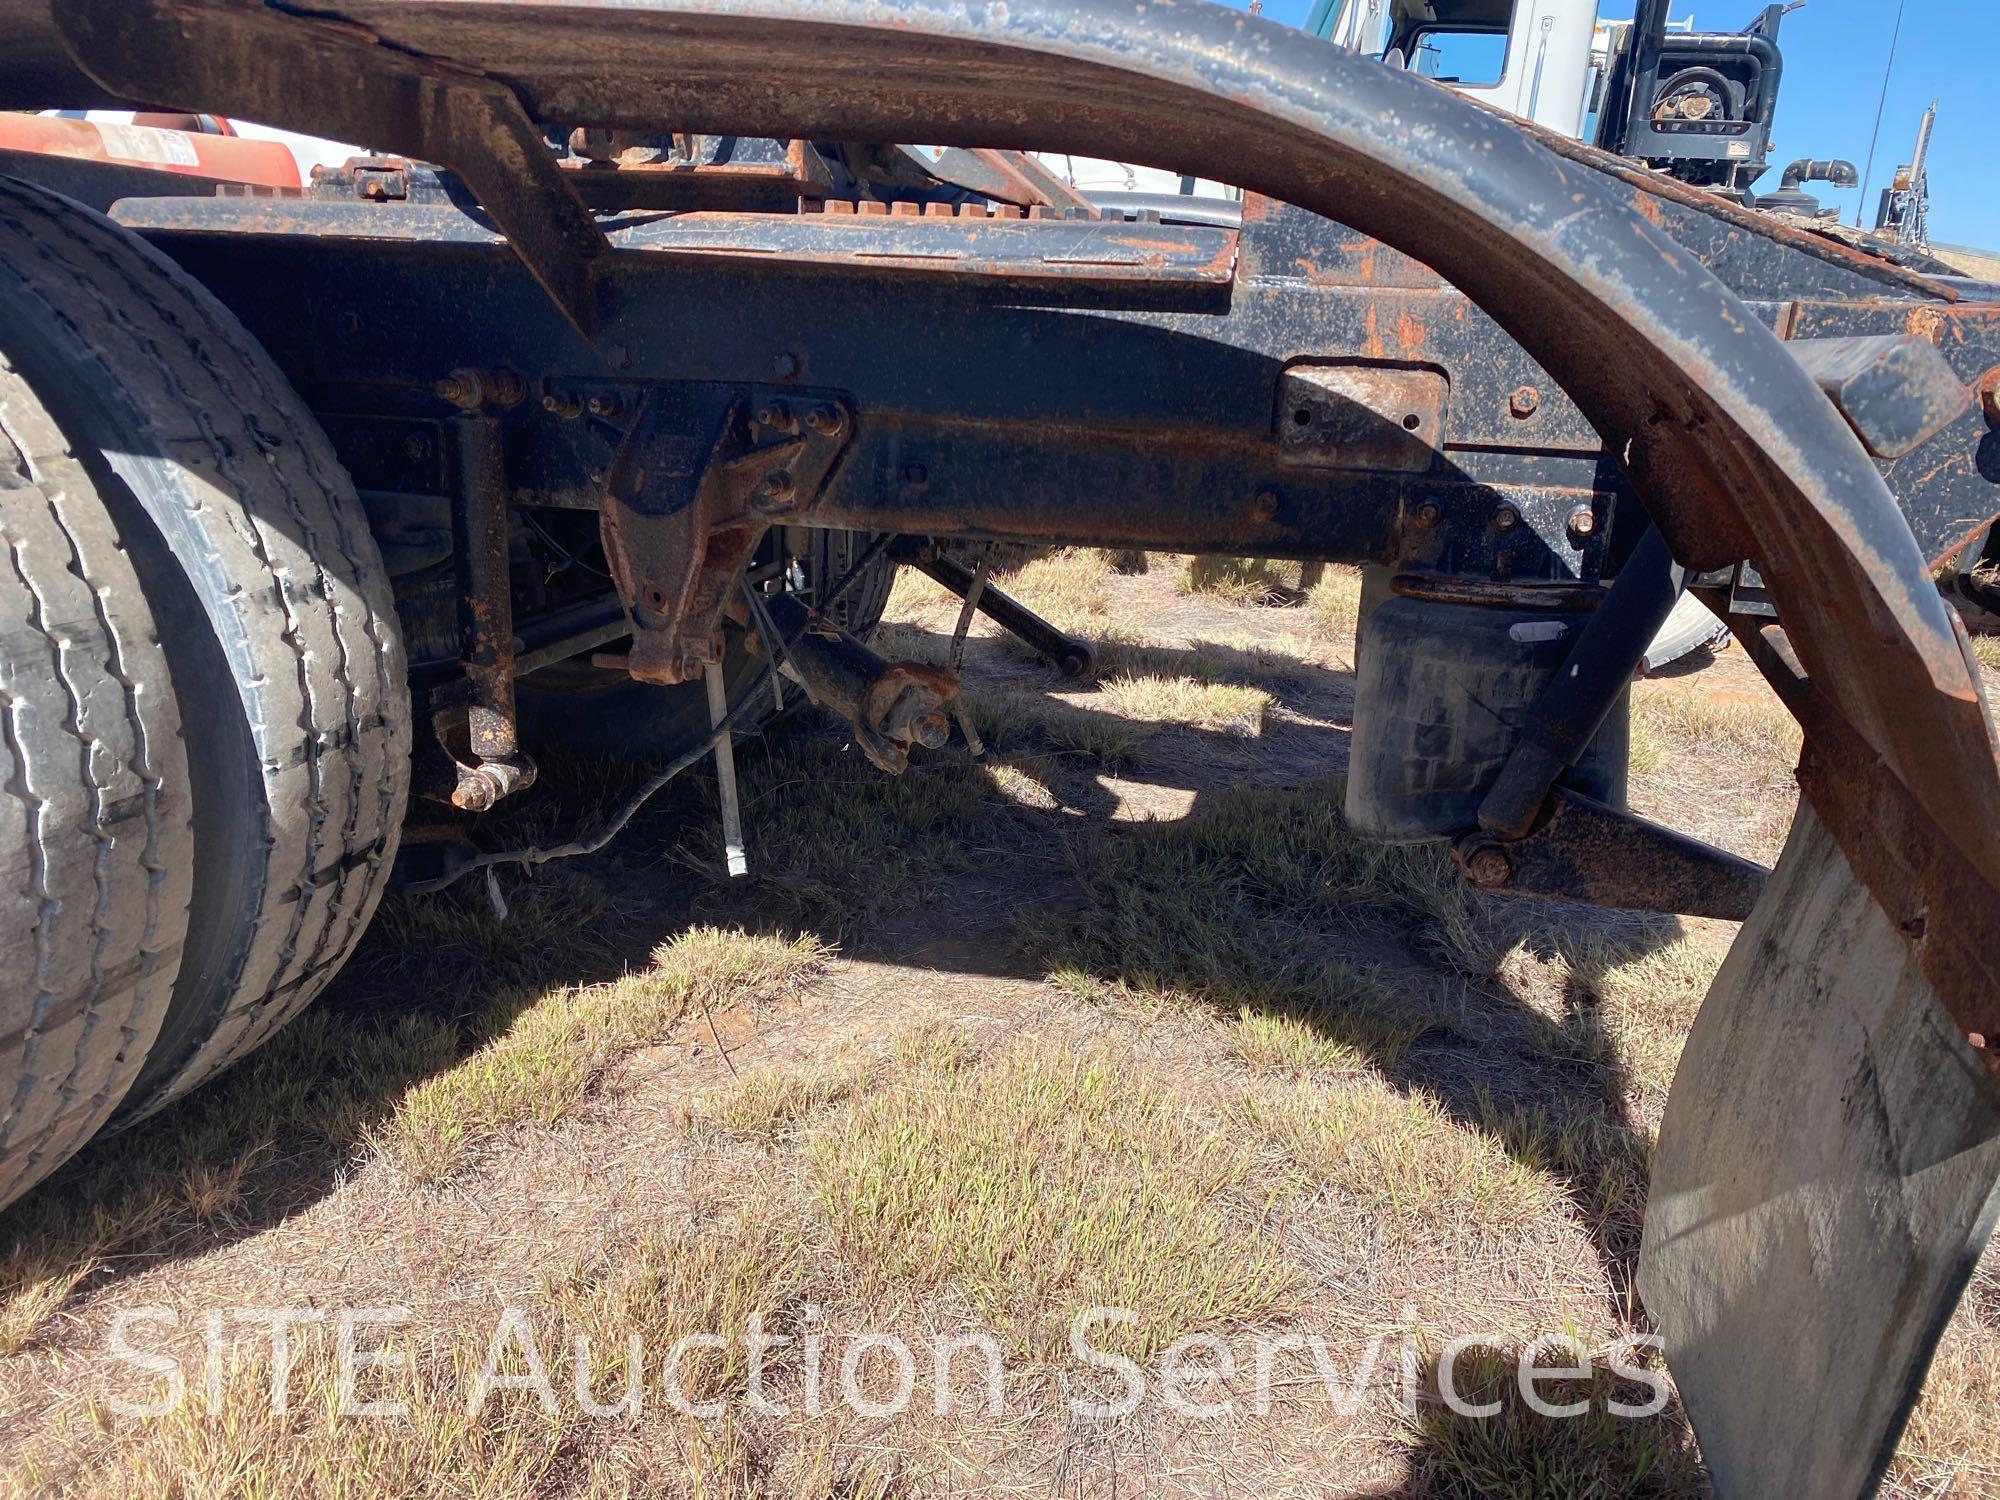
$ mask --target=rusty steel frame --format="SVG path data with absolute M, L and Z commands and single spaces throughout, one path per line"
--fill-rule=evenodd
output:
M 1841 815 L 1842 779 L 1811 780 L 1830 829 L 1879 898 L 1923 909 L 1908 938 L 1966 1034 L 2000 1035 L 2000 974 L 1979 939 L 2000 929 L 2000 774 L 1970 655 L 1882 478 L 1848 424 L 1771 334 L 1702 265 L 1649 222 L 1614 178 L 1425 81 L 1255 19 L 1196 5 L 1031 1 L 983 10 L 936 0 L 823 0 L 806 12 L 782 0 L 690 0 L 661 4 L 476 4 L 461 0 L 347 0 L 306 17 L 236 0 L 149 0 L 139 8 L 101 0 L 56 0 L 52 20 L 84 70 L 113 95 L 322 128 L 343 124 L 459 168 L 554 297 L 587 329 L 602 239 L 546 154 L 526 150 L 534 121 L 850 140 L 922 139 L 972 148 L 1031 146 L 1195 169 L 1225 159 L 1241 185 L 1342 221 L 1431 266 L 1479 304 L 1561 385 L 1614 452 L 1681 563 L 1698 571 L 1753 557 L 1778 603 L 1822 721 L 1833 724 L 1862 781 L 1887 783 L 1918 838 L 1884 839 L 1867 818 Z M 301 55 L 330 47 L 355 71 L 337 89 L 301 88 Z

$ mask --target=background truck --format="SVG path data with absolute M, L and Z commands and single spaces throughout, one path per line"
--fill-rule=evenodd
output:
M 103 1127 L 130 1127 L 272 1036 L 340 968 L 392 878 L 419 890 L 602 847 L 626 814 L 535 848 L 486 848 L 476 818 L 531 783 L 544 745 L 616 746 L 660 761 L 651 789 L 775 708 L 773 671 L 807 686 L 887 773 L 942 747 L 959 722 L 950 670 L 880 659 L 863 640 L 900 560 L 964 592 L 1072 672 L 1089 659 L 947 551 L 952 540 L 1054 542 L 1358 562 L 1366 571 L 1347 817 L 1366 836 L 1447 841 L 1482 889 L 1748 920 L 1690 1038 L 1658 1150 L 1640 1286 L 1723 1491 L 1858 1494 L 1873 1485 L 1993 1217 L 2000 1166 L 2000 765 L 1963 625 L 1944 592 L 1981 598 L 2000 468 L 1997 293 L 1750 206 L 1777 71 L 1776 16 L 1689 61 L 1639 23 L 1598 68 L 1598 149 L 1464 100 L 1404 64 L 1444 41 L 1392 4 L 1385 62 L 1219 8 L 863 1 L 520 5 L 348 0 L 306 13 L 248 0 L 3 0 L 0 102 L 15 108 L 190 113 L 145 145 L 0 156 L 0 641 L 5 641 L 0 1194 L 23 1192 Z M 1800 822 L 1771 873 L 1624 810 L 1624 686 L 1684 590 L 1716 609 L 1805 726 Z M 1505 39 L 1500 85 L 1529 119 L 1576 106 L 1587 47 L 1498 4 L 1450 23 Z M 1027 149 L 1219 174 L 1247 190 L 1238 215 L 1090 199 Z M 225 164 L 200 118 L 253 119 L 372 149 L 297 185 Z

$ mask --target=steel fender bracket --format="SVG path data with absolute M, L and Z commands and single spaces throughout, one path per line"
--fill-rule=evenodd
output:
M 1918 1394 L 1936 1342 L 2000 1213 L 2000 1090 L 1944 1014 L 1903 938 L 1869 895 L 1809 807 L 1802 808 L 1772 882 L 1718 974 L 1683 1052 L 1659 1135 L 1640 1260 L 1639 1293 L 1667 1343 L 1670 1366 L 1720 1493 L 1744 1496 L 1859 1496 L 1874 1492 Z
M 262 5 L 158 0 L 62 0 L 55 18 L 70 52 L 89 75 L 113 94 L 175 108 L 203 109 L 187 101 L 230 97 L 230 112 L 270 124 L 395 150 L 453 166 L 550 297 L 587 341 L 594 338 L 597 318 L 596 269 L 610 246 L 511 88 L 474 68 L 389 45 L 367 27 Z
M 1718 848 L 1598 802 L 1560 785 L 1551 793 L 1545 817 L 1534 830 L 1519 840 L 1501 840 L 1477 831 L 1456 841 L 1451 854 L 1474 886 L 1503 893 L 1567 900 L 1599 905 L 1737 920 L 1748 917 L 1771 872 Z
M 1892 460 L 1910 453 L 1948 426 L 1972 403 L 1972 394 L 1930 340 L 1913 334 L 1809 338 L 1787 341 L 1786 349 L 1826 394 L 1875 458 Z

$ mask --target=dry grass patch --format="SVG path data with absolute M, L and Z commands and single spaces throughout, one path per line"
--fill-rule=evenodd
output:
M 735 1138 L 773 1144 L 793 1134 L 803 1122 L 861 1091 L 866 1080 L 858 1070 L 817 1067 L 801 1071 L 769 1066 L 744 1075 L 733 1087 L 703 1096 L 688 1108 L 687 1125 L 697 1139 Z
M 1304 1010 L 1346 1005 L 1355 1016 L 1376 1016 L 1367 1003 L 1388 998 L 1374 975 L 1333 958 L 1322 926 L 1335 911 L 1374 907 L 1410 923 L 1418 940 L 1457 964 L 1476 965 L 1487 946 L 1473 899 L 1442 852 L 1427 848 L 1389 848 L 1353 838 L 1339 814 L 1340 788 L 1333 783 L 1304 793 L 1257 788 L 1238 789 L 1181 822 L 1132 828 L 1088 827 L 1068 841 L 1072 880 L 1059 901 L 1023 922 L 1023 942 L 1054 973 L 1087 976 L 1151 993 L 1179 992 L 1234 1012 L 1241 1007 Z
M 1710 1493 L 1688 1426 L 1675 1404 L 1648 1418 L 1621 1417 L 1608 1410 L 1610 1401 L 1642 1407 L 1656 1398 L 1649 1384 L 1617 1374 L 1603 1357 L 1593 1356 L 1586 1378 L 1537 1380 L 1536 1389 L 1544 1404 L 1587 1402 L 1587 1412 L 1556 1418 L 1536 1412 L 1520 1394 L 1518 1350 L 1472 1348 L 1453 1361 L 1453 1387 L 1462 1404 L 1477 1408 L 1497 1403 L 1500 1411 L 1475 1418 L 1455 1412 L 1441 1398 L 1436 1360 L 1426 1363 L 1427 1394 L 1404 1432 L 1412 1451 L 1411 1491 L 1443 1500 L 1695 1500 Z M 1569 1349 L 1539 1350 L 1535 1362 L 1551 1370 L 1571 1362 Z M 1626 1365 L 1643 1367 L 1647 1361 L 1636 1351 L 1622 1351 Z
M 709 1221 L 686 1223 L 652 1232 L 594 1265 L 577 1267 L 547 1287 L 548 1302 L 567 1339 L 586 1338 L 595 1400 L 613 1403 L 627 1388 L 631 1340 L 637 1338 L 642 1355 L 649 1407 L 659 1392 L 664 1360 L 678 1353 L 678 1387 L 687 1401 L 696 1404 L 742 1394 L 750 1366 L 743 1336 L 756 1323 L 776 1335 L 803 1305 L 812 1281 L 813 1252 L 802 1222 L 783 1206 L 759 1205 Z M 783 1368 L 782 1358 L 765 1358 L 767 1373 Z M 714 1336 L 677 1349 L 691 1335 Z
M 971 1063 L 974 1055 L 971 1042 L 955 1025 L 942 1019 L 932 1018 L 901 1029 L 890 1038 L 890 1056 L 901 1068 L 925 1072 L 944 1073 L 955 1072 Z
M 1242 684 L 1198 680 L 1183 676 L 1147 675 L 1109 678 L 1100 683 L 1098 698 L 1114 713 L 1131 720 L 1179 725 L 1254 738 L 1262 732 L 1265 715 L 1273 702 L 1272 695 L 1261 688 Z
M 652 968 L 606 984 L 569 988 L 546 994 L 524 1008 L 502 1007 L 509 1018 L 484 1046 L 456 1066 L 412 1087 L 370 1136 L 375 1152 L 421 1183 L 443 1180 L 466 1167 L 476 1153 L 508 1129 L 523 1125 L 552 1125 L 574 1112 L 609 1065 L 640 1045 L 659 1040 L 695 1006 L 712 1010 L 776 995 L 822 968 L 830 951 L 815 937 L 778 938 L 705 927 L 684 932 L 656 950 Z
M 982 767 L 990 785 L 1005 799 L 1019 806 L 1045 811 L 1053 810 L 1061 806 L 1060 798 L 1050 789 L 1056 774 L 1054 759 L 1048 755 L 1017 751 L 1006 760 L 992 754 L 982 759 Z
M 1765 781 L 1789 783 L 1802 745 L 1802 733 L 1796 721 L 1774 698 L 1746 693 L 1720 696 L 1698 677 L 1647 680 L 1634 684 L 1632 699 L 1632 769 L 1643 773 L 1657 769 L 1667 757 L 1699 756 L 1709 763 L 1721 760 L 1745 763 Z
M 1112 607 L 1112 570 L 1107 553 L 1097 549 L 1060 548 L 1008 572 L 992 574 L 1010 594 L 1065 632 L 1094 637 L 1109 624 Z M 1018 650 L 1033 654 L 1024 644 L 1014 642 Z
M 1993 1417 L 2000 1409 L 2000 1248 L 1991 1250 L 1942 1340 L 1884 1487 L 1887 1494 L 1970 1500 L 2000 1494 L 2000 1429 Z
M 1981 666 L 1993 670 L 2000 671 L 2000 635 L 1982 634 L 1971 637 L 1974 658 Z
M 1508 1234 L 1561 1207 L 1561 1190 L 1537 1169 L 1519 1162 L 1493 1133 L 1455 1120 L 1441 1104 L 1421 1093 L 1401 1091 L 1373 1077 L 1249 1092 L 1240 1103 L 1242 1123 L 1267 1150 L 1283 1178 L 1299 1191 L 1335 1194 L 1343 1208 L 1368 1215 L 1385 1235 L 1403 1244 L 1452 1242 Z
M 1183 595 L 1212 597 L 1232 604 L 1248 606 L 1293 603 L 1301 596 L 1299 564 L 1264 558 L 1197 555 L 1186 558 L 1175 580 L 1176 591 Z
M 1135 761 L 1158 727 L 1089 708 L 1025 687 L 985 687 L 966 693 L 966 703 L 981 736 L 989 746 L 1007 752 L 1025 751 L 1078 760 L 1096 766 L 1117 768 Z
M 1360 610 L 1362 583 L 1360 569 L 1350 566 L 1330 565 L 1308 591 L 1308 602 L 1318 627 L 1329 635 L 1351 639 L 1355 632 Z
M 163 1416 L 134 1419 L 95 1409 L 91 1431 L 75 1433 L 63 1465 L 28 1466 L 21 1493 L 100 1500 L 193 1500 L 372 1500 L 378 1496 L 435 1497 L 481 1496 L 485 1500 L 512 1500 L 545 1495 L 578 1461 L 576 1446 L 560 1422 L 520 1392 L 497 1392 L 475 1416 L 467 1413 L 467 1392 L 475 1387 L 479 1369 L 463 1352 L 453 1360 L 425 1361 L 408 1346 L 387 1346 L 404 1357 L 401 1370 L 378 1367 L 357 1372 L 355 1400 L 403 1402 L 407 1415 L 381 1419 L 341 1414 L 342 1389 L 330 1331 L 322 1327 L 294 1331 L 297 1355 L 288 1376 L 286 1411 L 273 1410 L 269 1346 L 231 1360 L 213 1405 L 193 1379 L 181 1404 Z M 157 1390 L 130 1399 L 158 1400 Z
M 859 1271 L 884 1283 L 949 1294 L 1035 1357 L 1062 1349 L 1072 1315 L 1091 1305 L 1142 1309 L 1146 1322 L 1129 1331 L 1129 1350 L 1140 1359 L 1185 1332 L 1265 1317 L 1283 1303 L 1296 1275 L 1276 1248 L 1262 1239 L 1235 1197 L 1254 1189 L 1254 1159 L 1216 1122 L 1202 1119 L 1172 1098 L 1171 1087 L 1107 1048 L 1075 1054 L 1027 1044 L 985 1065 L 925 1076 L 915 1086 L 884 1088 L 860 1100 L 812 1141 L 808 1151 L 815 1188 L 838 1244 Z
M 1325 1004 L 1303 1012 L 1243 1007 L 1229 1031 L 1230 1050 L 1253 1071 L 1300 1077 L 1318 1074 L 1359 1074 L 1375 1069 L 1393 1069 L 1406 1046 L 1425 1030 L 1423 1021 L 1374 1015 L 1366 1011 Z
M 957 752 L 923 756 L 896 778 L 880 772 L 858 749 L 817 733 L 767 741 L 767 750 L 738 752 L 751 877 L 746 888 L 765 900 L 782 898 L 805 922 L 830 933 L 850 933 L 942 894 L 950 878 L 972 868 L 969 850 L 1004 808 L 978 763 Z M 714 824 L 704 820 L 696 825 L 711 839 Z M 711 858 L 706 847 L 695 858 Z

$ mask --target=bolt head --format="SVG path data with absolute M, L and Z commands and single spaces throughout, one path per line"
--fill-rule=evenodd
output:
M 1493 888 L 1503 885 L 1512 877 L 1511 860 L 1502 849 L 1489 845 L 1476 850 L 1466 862 L 1466 872 L 1471 883 L 1482 888 Z
M 1275 492 L 1266 490 L 1258 493 L 1254 498 L 1252 508 L 1255 518 L 1261 521 L 1270 521 L 1276 516 L 1279 506 L 1278 497 Z
M 1984 373 L 1976 383 L 1983 415 L 1989 426 L 2000 428 L 2000 366 L 1996 366 Z
M 1523 385 L 1514 389 L 1510 395 L 1509 404 L 1510 414 L 1517 419 L 1525 419 L 1533 415 L 1539 406 L 1540 397 L 1539 392 L 1535 387 Z
M 790 352 L 781 352 L 773 358 L 772 367 L 775 374 L 780 378 L 789 378 L 797 374 L 800 367 L 798 357 Z
M 1571 512 L 1567 523 L 1568 529 L 1574 537 L 1588 537 L 1596 531 L 1596 518 L 1592 507 L 1587 504 L 1579 504 Z
M 1434 502 L 1426 501 L 1419 506 L 1413 516 L 1414 525 L 1426 530 L 1435 529 L 1442 519 L 1442 509 Z
M 1501 532 L 1509 532 L 1518 526 L 1520 519 L 1519 514 L 1513 506 L 1503 504 L 1495 510 L 1491 523 L 1494 529 Z
M 615 417 L 621 409 L 621 402 L 615 393 L 600 392 L 592 395 L 587 401 L 587 408 L 591 414 L 601 417 Z
M 902 472 L 903 481 L 912 487 L 920 488 L 927 484 L 928 475 L 923 465 L 915 463 L 906 464 Z
M 831 406 L 821 406 L 813 409 L 806 418 L 807 425 L 814 431 L 827 435 L 834 435 L 841 431 L 845 424 L 845 419 L 839 409 Z

